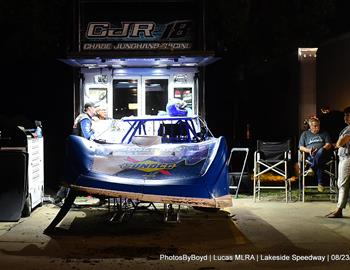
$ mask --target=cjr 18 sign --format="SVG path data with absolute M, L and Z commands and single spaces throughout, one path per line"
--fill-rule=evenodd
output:
M 174 40 L 189 39 L 190 35 L 192 22 L 189 20 L 182 20 L 180 21 L 173 21 L 169 23 L 165 24 L 158 24 L 152 21 L 135 21 L 121 22 L 119 27 L 115 27 L 109 22 L 90 22 L 87 27 L 85 35 L 87 39 L 94 40 L 100 39 L 107 40 L 124 40 L 122 41 L 131 40 L 148 40 L 152 41 L 159 40 Z

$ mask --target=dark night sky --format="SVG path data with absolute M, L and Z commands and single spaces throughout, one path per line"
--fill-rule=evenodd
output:
M 210 127 L 215 135 L 224 135 L 232 145 L 232 138 L 239 138 L 244 136 L 242 132 L 247 123 L 251 124 L 254 132 L 264 134 L 266 127 L 258 125 L 254 119 L 264 109 L 272 129 L 278 118 L 271 120 L 276 114 L 276 104 L 271 104 L 271 99 L 276 98 L 275 91 L 279 86 L 277 82 L 272 83 L 273 79 L 263 75 L 285 67 L 280 63 L 294 55 L 299 47 L 310 47 L 317 46 L 323 41 L 349 31 L 350 23 L 348 16 L 350 9 L 350 1 L 340 0 L 218 0 L 207 2 L 207 30 L 208 48 L 217 50 L 223 59 L 207 68 L 207 119 Z M 0 17 L 2 29 L 1 49 L 2 53 L 2 80 L 0 113 L 12 117 L 22 115 L 32 120 L 37 119 L 42 120 L 45 134 L 45 152 L 48 156 L 45 169 L 47 176 L 57 182 L 57 166 L 62 160 L 64 145 L 64 139 L 71 131 L 72 113 L 72 69 L 56 60 L 65 55 L 71 30 L 71 0 L 14 0 L 0 2 Z M 217 100 L 217 92 L 210 89 L 219 89 L 224 92 L 225 97 L 220 105 L 209 100 Z M 223 114 L 227 115 L 228 125 L 219 124 L 214 120 Z M 279 78 L 284 84 L 289 78 Z

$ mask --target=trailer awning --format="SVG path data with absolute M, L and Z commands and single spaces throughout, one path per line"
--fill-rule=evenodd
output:
M 98 56 L 87 53 L 81 53 L 74 55 L 70 55 L 65 59 L 58 59 L 67 64 L 76 67 L 98 68 L 109 67 L 115 68 L 150 67 L 194 67 L 205 66 L 219 60 L 220 58 L 215 56 L 214 52 L 206 51 L 193 51 L 180 54 L 182 53 L 176 52 L 163 52 L 148 54 L 143 53 L 139 54 L 135 53 L 132 54 L 123 52 L 115 53 L 106 53 L 98 55 Z

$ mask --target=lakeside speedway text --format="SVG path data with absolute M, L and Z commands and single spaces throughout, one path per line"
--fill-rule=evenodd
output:
M 311 254 L 307 255 L 299 255 L 295 254 L 289 255 L 279 255 L 257 254 L 244 254 L 222 255 L 200 255 L 190 254 L 174 255 L 170 255 L 160 254 L 160 260 L 169 261 L 184 261 L 188 262 L 219 261 L 255 261 L 259 262 L 270 261 L 282 261 L 289 262 L 287 261 L 296 262 L 317 261 L 321 262 L 340 261 L 338 260 L 346 261 L 350 261 L 350 254 L 338 254 L 316 255 Z

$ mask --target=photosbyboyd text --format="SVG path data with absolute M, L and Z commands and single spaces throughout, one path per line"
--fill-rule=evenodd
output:
M 227 262 L 240 261 L 244 261 L 269 262 L 308 262 L 319 262 L 346 261 L 350 261 L 350 254 L 332 254 L 320 255 L 308 254 L 304 255 L 294 254 L 280 254 L 276 255 L 268 254 L 228 254 L 224 255 L 210 254 L 202 255 L 190 254 L 172 255 L 160 254 L 159 260 L 164 261 L 174 261 L 197 262 L 208 262 L 223 261 Z

